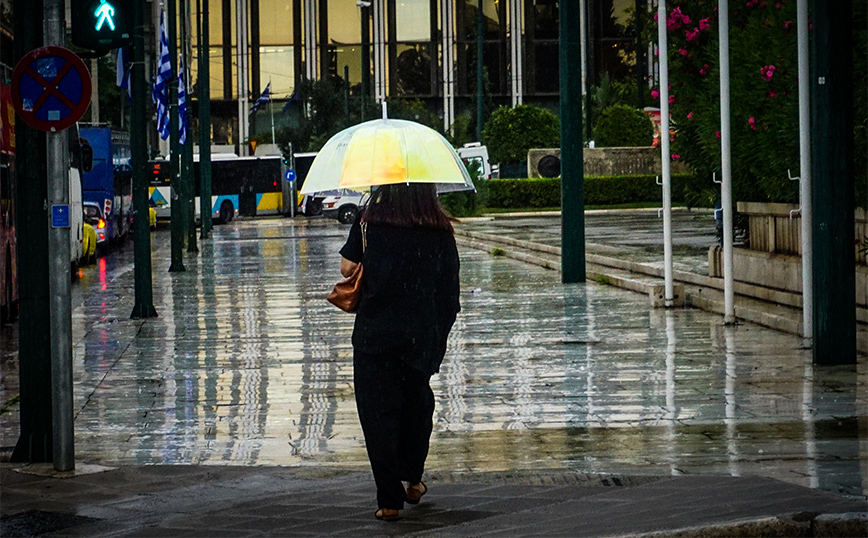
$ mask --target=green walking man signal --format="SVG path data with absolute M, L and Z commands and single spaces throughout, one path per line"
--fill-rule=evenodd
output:
M 115 31 L 115 25 L 113 19 L 115 12 L 114 7 L 105 0 L 100 0 L 100 4 L 94 14 L 98 19 L 95 29 L 98 33 L 103 28 L 104 24 L 107 24 L 110 31 Z
M 133 9 L 142 9 L 142 3 L 134 0 L 71 0 L 71 12 L 72 42 L 81 47 L 92 50 L 102 52 L 122 47 L 130 43 L 132 31 Z

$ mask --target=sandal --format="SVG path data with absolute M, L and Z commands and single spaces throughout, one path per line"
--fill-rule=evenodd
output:
M 375 514 L 376 518 L 383 521 L 395 521 L 399 519 L 399 510 L 386 508 L 382 508 L 377 510 Z
M 414 505 L 419 503 L 422 497 L 428 490 L 427 486 L 421 481 L 417 484 L 409 485 L 406 490 L 406 502 Z

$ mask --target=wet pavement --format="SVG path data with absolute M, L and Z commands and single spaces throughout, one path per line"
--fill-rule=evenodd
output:
M 461 484 L 454 476 L 617 476 L 643 484 L 641 477 L 760 477 L 837 494 L 864 507 L 868 485 L 868 363 L 863 355 L 855 367 L 815 367 L 795 336 L 749 324 L 723 327 L 721 317 L 694 309 L 649 310 L 647 296 L 594 283 L 561 285 L 559 273 L 462 247 L 461 308 L 441 372 L 431 380 L 437 400 L 428 479 Z M 169 273 L 169 231 L 163 228 L 152 234 L 156 320 L 128 320 L 134 301 L 131 244 L 82 271 L 73 298 L 74 400 L 77 462 L 126 469 L 152 465 L 257 466 L 322 470 L 368 480 L 368 464 L 353 399 L 351 334 L 353 318 L 323 300 L 339 275 L 338 253 L 349 228 L 327 220 L 258 219 L 215 227 L 213 239 L 201 243 L 199 255 L 185 255 L 185 273 Z M 15 326 L 3 329 L 1 404 L 6 405 L 18 391 Z M 606 238 L 611 222 L 627 222 L 627 216 L 605 215 L 597 232 L 592 215 L 588 216 L 588 237 L 642 251 L 643 233 Z M 0 442 L 7 457 L 19 434 L 14 401 L 0 418 Z M 686 248 L 706 249 L 715 232 L 711 221 L 711 236 L 685 240 Z M 535 233 L 533 219 L 497 223 Z

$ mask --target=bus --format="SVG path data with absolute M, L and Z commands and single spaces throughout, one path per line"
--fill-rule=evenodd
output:
M 101 127 L 80 128 L 80 136 L 88 142 L 93 151 L 92 168 L 82 174 L 83 201 L 96 203 L 102 208 L 106 227 L 106 235 L 109 243 L 115 243 L 125 238 L 130 231 L 133 212 L 132 201 L 132 181 L 131 152 L 128 133 Z
M 212 177 L 212 188 L 211 197 L 212 219 L 221 223 L 227 223 L 237 216 L 250 216 L 282 214 L 284 206 L 283 191 L 283 171 L 282 158 L 278 156 L 256 157 L 238 157 L 234 155 L 214 154 L 211 161 Z M 171 181 L 170 162 L 166 160 L 157 160 L 150 163 L 149 187 L 150 205 L 156 209 L 158 219 L 169 219 L 171 215 Z M 199 187 L 199 164 L 198 155 L 194 155 L 194 185 L 196 218 L 200 218 Z

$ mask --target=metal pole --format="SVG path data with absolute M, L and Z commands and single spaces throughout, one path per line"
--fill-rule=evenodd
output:
M 370 2 L 361 1 L 356 4 L 360 7 L 361 19 L 361 66 L 362 70 L 361 77 L 361 121 L 367 120 L 367 106 L 368 96 L 370 92 L 370 72 L 371 68 L 370 51 Z
M 148 318 L 157 316 L 153 303 L 151 249 L 151 240 L 148 215 L 149 211 L 148 175 L 147 166 L 148 157 L 147 124 L 150 110 L 147 98 L 149 94 L 146 80 L 144 22 L 143 5 L 133 3 L 133 60 L 130 77 L 132 105 L 130 112 L 130 127 L 131 157 L 133 172 L 133 202 L 135 218 L 134 223 L 134 274 L 135 304 L 131 315 L 132 319 Z
M 239 0 L 239 17 L 238 22 L 240 35 L 239 46 L 240 59 L 239 68 L 239 80 L 240 88 L 239 97 L 241 101 L 242 140 L 244 149 L 243 155 L 249 155 L 249 118 L 248 114 L 249 102 L 249 68 L 248 33 L 249 29 L 248 24 L 248 15 L 247 0 Z
M 201 16 L 201 23 L 197 26 L 199 30 L 199 48 L 198 90 L 199 140 L 200 202 L 200 211 L 202 218 L 202 222 L 200 230 L 200 239 L 209 238 L 212 225 L 211 212 L 211 148 L 210 89 L 210 56 L 209 1 L 205 0 L 198 11 Z
M 673 306 L 674 293 L 673 278 L 672 221 L 669 125 L 668 56 L 668 46 L 666 4 L 665 0 L 658 0 L 658 36 L 660 87 L 660 116 L 661 120 L 660 137 L 662 185 L 663 223 L 664 247 L 664 306 Z
M 14 462 L 40 463 L 52 461 L 52 430 L 51 339 L 46 327 L 50 326 L 48 212 L 45 202 L 48 196 L 46 176 L 46 134 L 21 122 L 16 129 L 16 165 L 12 179 L 15 187 L 14 194 L 18 212 L 16 230 L 18 253 L 17 259 L 19 299 L 19 354 L 20 434 L 10 459 Z M 14 0 L 14 57 L 19 60 L 33 49 L 44 46 L 44 13 L 42 0 Z
M 70 271 L 70 226 L 53 226 L 49 227 L 50 279 L 50 317 L 53 443 L 53 461 L 55 471 L 70 471 L 75 469 L 72 367 Z M 49 132 L 48 137 L 48 206 L 61 206 L 68 214 L 69 208 L 69 167 L 66 132 Z M 45 44 L 61 46 L 65 44 L 64 0 L 45 0 Z
M 483 127 L 483 106 L 484 94 L 483 90 L 484 78 L 483 63 L 484 45 L 483 41 L 484 37 L 484 27 L 483 0 L 478 0 L 477 9 L 477 25 L 476 48 L 477 55 L 476 76 L 476 95 L 477 99 L 476 114 L 476 140 L 481 142 Z
M 734 301 L 733 255 L 733 215 L 731 153 L 730 98 L 729 32 L 728 11 L 728 0 L 719 0 L 719 56 L 720 70 L 721 160 L 722 175 L 721 192 L 721 201 L 723 216 L 723 261 L 724 283 L 724 324 L 735 324 Z
M 170 127 L 170 145 L 171 199 L 170 203 L 171 235 L 171 260 L 169 272 L 182 272 L 186 270 L 183 263 L 183 255 L 185 234 L 184 217 L 186 210 L 184 206 L 183 187 L 181 180 L 180 167 L 181 150 L 179 138 L 178 87 L 177 27 L 176 6 L 177 0 L 166 0 L 167 6 L 167 26 L 171 72 L 168 83 L 169 93 Z
M 562 283 L 584 282 L 586 278 L 585 255 L 583 142 L 581 137 L 582 129 L 581 52 L 581 39 L 579 33 L 572 31 L 581 24 L 580 8 L 576 2 L 561 2 L 560 7 L 560 42 L 559 47 L 560 85 L 561 145 L 562 172 L 561 177 L 562 211 Z
M 99 124 L 99 93 L 98 58 L 92 58 L 90 63 L 92 95 L 91 100 L 91 122 L 95 124 Z M 124 117 L 122 113 L 120 117 Z
M 812 348 L 813 334 L 813 270 L 812 266 L 813 250 L 813 241 L 811 227 L 813 219 L 811 193 L 812 189 L 811 166 L 810 123 L 810 94 L 809 85 L 810 73 L 809 60 L 808 11 L 807 0 L 797 0 L 798 64 L 799 68 L 798 85 L 799 96 L 800 202 L 802 262 L 803 318 L 803 346 Z
M 180 22 L 181 26 L 181 53 L 184 69 L 184 75 L 180 83 L 184 85 L 187 114 L 185 123 L 186 129 L 186 140 L 183 147 L 182 160 L 182 178 L 184 198 L 185 218 L 185 229 L 187 240 L 187 252 L 194 253 L 198 252 L 197 237 L 195 223 L 195 206 L 193 162 L 193 149 L 192 124 L 190 111 L 192 100 L 192 96 L 190 90 L 190 59 L 192 55 L 191 44 L 191 0 L 181 0 Z
M 812 356 L 815 364 L 856 364 L 856 308 L 854 198 L 854 122 L 853 37 L 852 0 L 813 1 L 811 13 L 812 73 L 811 81 L 812 121 L 812 206 L 814 311 Z

